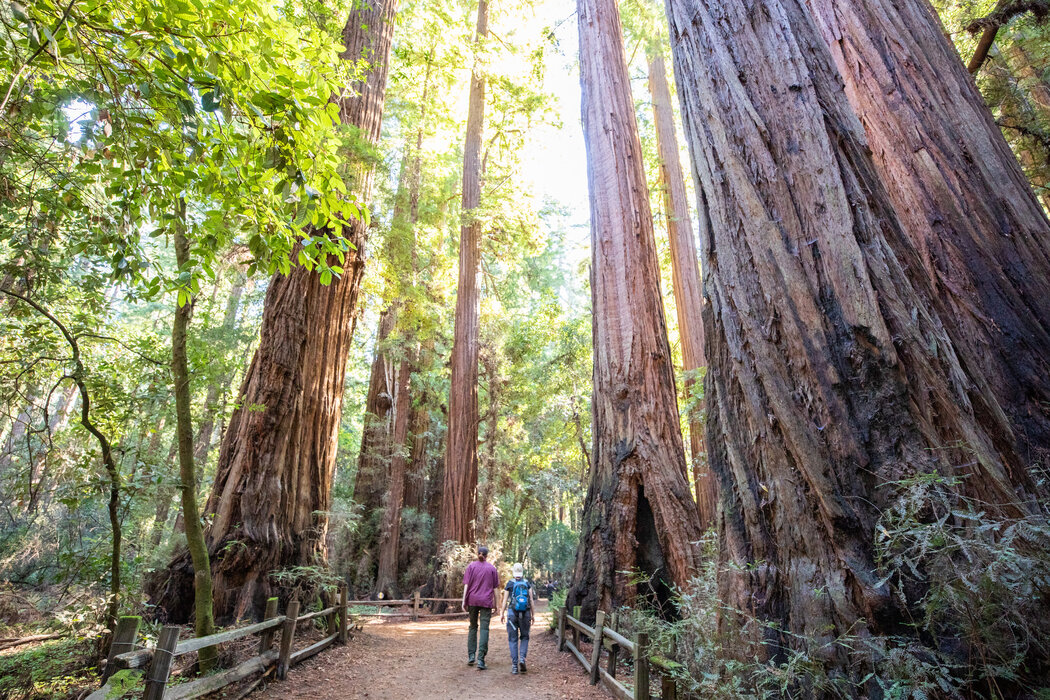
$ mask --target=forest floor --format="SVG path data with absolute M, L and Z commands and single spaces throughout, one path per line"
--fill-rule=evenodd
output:
M 602 688 L 589 685 L 587 675 L 569 653 L 558 653 L 555 636 L 549 631 L 547 614 L 541 611 L 532 629 L 526 674 L 512 675 L 505 627 L 496 617 L 491 621 L 487 670 L 480 671 L 466 664 L 467 619 L 395 623 L 378 621 L 364 624 L 347 646 L 333 648 L 291 669 L 287 681 L 274 683 L 251 695 L 253 699 L 283 700 L 333 698 L 476 700 L 506 697 L 569 700 L 606 699 L 610 697 Z

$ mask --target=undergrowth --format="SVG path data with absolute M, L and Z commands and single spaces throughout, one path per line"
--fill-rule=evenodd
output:
M 25 650 L 13 651 L 0 655 L 0 697 L 9 700 L 38 700 L 66 698 L 73 694 L 74 690 L 97 685 L 93 640 L 81 638 L 62 638 L 41 643 Z
M 977 503 L 959 498 L 956 481 L 936 475 L 921 475 L 895 485 L 901 495 L 893 507 L 884 512 L 874 537 L 878 571 L 912 617 L 913 635 L 872 635 L 862 620 L 829 641 L 803 637 L 720 604 L 717 588 L 717 542 L 713 532 L 702 541 L 704 566 L 685 591 L 677 593 L 678 621 L 663 621 L 650 611 L 623 609 L 620 616 L 623 633 L 648 632 L 656 651 L 684 665 L 676 680 L 687 697 L 734 700 L 776 698 L 884 698 L 894 700 L 1027 698 L 1050 700 L 1050 624 L 1050 525 L 1044 515 L 1001 517 Z M 741 648 L 740 639 L 762 639 L 764 631 L 787 642 L 773 661 L 753 648 Z M 845 671 L 822 660 L 846 658 Z M 743 629 L 728 629 L 727 620 L 743 620 Z

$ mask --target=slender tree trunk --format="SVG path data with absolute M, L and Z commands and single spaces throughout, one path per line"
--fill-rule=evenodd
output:
M 167 522 L 173 498 L 175 494 L 171 488 L 162 484 L 158 484 L 155 505 L 155 515 L 153 528 L 150 538 L 151 547 L 155 549 L 161 545 L 167 528 Z M 178 453 L 178 435 L 173 439 L 164 464 L 164 474 L 170 473 L 170 466 L 175 460 Z
M 487 380 L 488 400 L 485 415 L 485 426 L 484 453 L 482 463 L 484 469 L 485 479 L 479 490 L 478 498 L 477 535 L 479 541 L 488 541 L 492 534 L 490 530 L 492 508 L 502 479 L 497 458 L 497 442 L 499 422 L 499 402 L 502 391 L 498 367 L 498 360 L 489 345 L 481 360 Z
M 231 374 L 223 372 L 208 385 L 205 402 L 205 413 L 198 429 L 194 452 L 194 461 L 203 470 L 207 462 L 216 425 L 216 417 L 222 415 L 220 408 L 220 398 L 231 382 Z M 227 301 L 222 328 L 224 338 L 228 338 L 236 327 L 237 315 L 246 280 L 243 273 L 239 273 L 237 279 L 233 284 Z
M 766 642 L 762 654 L 775 657 L 807 645 L 813 657 L 858 682 L 867 670 L 851 664 L 845 646 L 833 642 L 839 635 L 913 634 L 908 613 L 879 574 L 873 553 L 877 520 L 898 495 L 893 483 L 921 472 L 965 477 L 962 488 L 994 505 L 1014 502 L 1017 455 L 1001 452 L 1003 419 L 982 402 L 988 386 L 979 371 L 963 365 L 931 301 L 935 293 L 917 251 L 902 228 L 866 144 L 863 128 L 846 100 L 835 65 L 802 0 L 668 0 L 668 11 L 682 111 L 705 223 L 701 249 L 704 270 L 709 462 L 719 482 L 721 555 L 719 590 L 721 603 L 742 613 L 722 615 L 724 633 L 743 625 L 746 639 Z
M 378 567 L 375 591 L 383 594 L 388 598 L 398 598 L 398 554 L 407 457 L 406 448 L 411 407 L 410 382 L 413 366 L 407 359 L 401 361 L 398 371 L 397 401 L 394 412 L 395 416 L 392 434 L 392 450 L 388 481 L 389 485 L 380 532 Z
M 478 342 L 480 299 L 477 279 L 480 261 L 481 222 L 476 215 L 480 204 L 482 168 L 481 154 L 485 99 L 485 80 L 477 56 L 471 79 L 463 163 L 462 222 L 458 266 L 459 270 L 452 355 L 448 430 L 442 507 L 439 525 L 439 541 L 472 542 L 475 533 L 478 472 L 477 440 L 479 419 L 477 390 L 479 349 Z M 479 49 L 487 37 L 488 13 L 488 0 L 479 0 L 475 41 Z
M 688 482 L 671 358 L 659 284 L 659 270 L 652 219 L 617 5 L 614 0 L 578 0 L 583 122 L 590 190 L 594 364 L 593 411 L 593 462 L 569 603 L 582 605 L 585 616 L 635 603 L 639 593 L 632 570 L 639 570 L 652 579 L 653 596 L 644 596 L 664 614 L 670 614 L 671 584 L 686 587 L 700 560 L 695 544 L 703 533 Z
M 928 0 L 807 0 L 818 27 L 845 82 L 846 94 L 865 129 L 876 167 L 913 245 L 917 248 L 934 287 L 934 298 L 943 319 L 952 319 L 947 329 L 964 366 L 984 375 L 992 394 L 968 399 L 977 407 L 997 402 L 1010 420 L 1007 426 L 998 407 L 990 407 L 1001 427 L 992 434 L 1005 454 L 1019 449 L 1022 470 L 1035 463 L 1050 465 L 1050 255 L 1050 225 L 1019 164 L 949 40 Z M 1023 473 L 1009 477 L 1018 484 L 1026 480 Z
M 176 303 L 172 333 L 172 373 L 176 411 L 176 431 L 178 448 L 181 500 L 186 539 L 194 570 L 194 594 L 195 632 L 198 637 L 208 636 L 216 632 L 213 613 L 212 578 L 208 552 L 198 506 L 191 409 L 192 394 L 187 357 L 187 331 L 193 308 L 193 299 L 187 298 L 183 303 Z M 177 267 L 182 269 L 189 264 L 190 243 L 185 232 L 186 205 L 184 201 L 180 203 L 180 221 L 176 223 L 173 236 Z M 217 658 L 216 647 L 208 647 L 199 651 L 199 666 L 202 671 L 207 671 L 215 665 Z
M 267 289 L 259 346 L 241 386 L 237 406 L 222 442 L 216 477 L 206 511 L 215 515 L 207 535 L 214 576 L 216 617 L 223 622 L 251 613 L 259 617 L 274 589 L 269 573 L 285 567 L 324 563 L 326 533 L 347 359 L 364 262 L 361 254 L 367 233 L 362 221 L 354 220 L 344 229 L 351 244 L 344 275 L 325 287 L 317 273 L 295 265 L 288 276 L 273 276 Z M 343 31 L 343 61 L 368 61 L 368 70 L 362 81 L 334 97 L 342 123 L 371 144 L 379 139 L 397 0 L 362 0 L 355 3 Z M 153 582 L 151 596 L 170 620 L 186 619 L 189 613 L 188 584 L 190 567 L 184 557 L 175 561 L 165 577 Z M 361 202 L 371 198 L 372 165 L 353 163 L 351 185 Z
M 694 375 L 704 364 L 704 340 L 701 314 L 703 302 L 699 267 L 681 163 L 665 63 L 661 52 L 648 56 L 649 88 L 652 99 L 665 215 L 671 254 L 673 292 L 675 299 L 685 378 L 685 395 L 690 396 L 694 390 Z M 689 427 L 694 491 L 702 528 L 707 529 L 713 526 L 717 502 L 717 484 L 707 469 L 703 438 L 703 426 L 698 416 L 690 416 Z M 695 407 L 698 413 L 703 407 Z

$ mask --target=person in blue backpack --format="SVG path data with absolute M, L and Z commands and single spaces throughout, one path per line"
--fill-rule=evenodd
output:
M 535 591 L 532 583 L 523 577 L 524 570 L 521 563 L 515 563 L 512 568 L 513 578 L 505 585 L 501 610 L 501 622 L 506 620 L 512 665 L 511 674 L 523 673 L 527 672 L 526 661 L 531 625 L 534 615 Z

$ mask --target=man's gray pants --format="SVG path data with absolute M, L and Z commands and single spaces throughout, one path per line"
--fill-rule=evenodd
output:
M 520 663 L 526 660 L 529 641 L 531 622 L 531 616 L 528 610 L 520 612 L 508 610 L 507 627 L 512 665 L 516 667 Z

